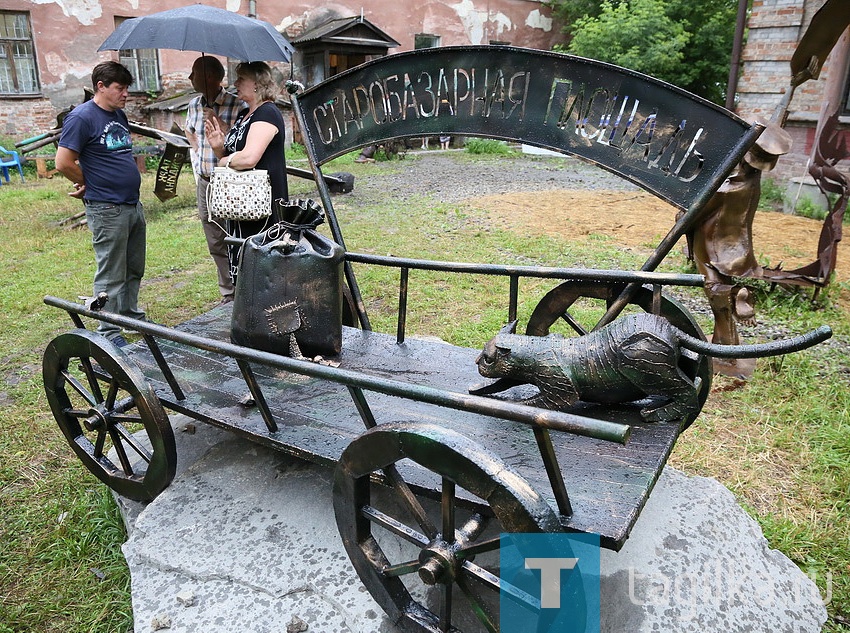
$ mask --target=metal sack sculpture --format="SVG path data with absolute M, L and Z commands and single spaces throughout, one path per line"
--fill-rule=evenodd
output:
M 525 402 L 548 409 L 567 410 L 580 400 L 608 404 L 631 402 L 647 398 L 662 397 L 662 403 L 654 402 L 641 409 L 641 415 L 646 421 L 659 422 L 691 417 L 700 410 L 697 395 L 699 387 L 680 367 L 689 355 L 702 354 L 719 357 L 755 357 L 777 355 L 807 348 L 830 337 L 832 331 L 825 326 L 796 338 L 757 345 L 728 346 L 709 343 L 690 336 L 674 327 L 664 317 L 648 313 L 626 316 L 587 336 L 569 339 L 558 336 L 537 337 L 514 334 L 516 322 L 512 322 L 486 344 L 476 362 L 481 375 L 491 378 L 508 378 L 511 383 L 501 383 L 501 388 L 529 382 L 539 388 L 540 394 Z M 493 386 L 473 389 L 476 393 L 493 393 Z
M 340 351 L 342 339 L 342 271 L 344 252 L 339 245 L 314 230 L 324 219 L 321 207 L 311 199 L 290 201 L 277 201 L 279 217 L 288 219 L 245 241 L 239 260 L 239 268 L 231 324 L 231 338 L 234 343 L 289 356 L 337 355 Z

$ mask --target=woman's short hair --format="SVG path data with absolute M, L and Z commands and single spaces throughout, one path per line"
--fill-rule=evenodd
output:
M 237 65 L 236 70 L 236 75 L 251 79 L 255 83 L 258 101 L 275 101 L 279 94 L 279 88 L 274 80 L 271 68 L 264 62 L 259 61 L 257 62 L 242 62 Z

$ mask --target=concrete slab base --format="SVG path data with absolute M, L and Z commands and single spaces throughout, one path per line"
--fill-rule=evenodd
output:
M 155 631 L 216 633 L 250 632 L 391 633 L 398 631 L 362 585 L 346 555 L 336 529 L 331 498 L 331 472 L 199 423 L 194 434 L 184 432 L 186 418 L 175 418 L 180 465 L 176 481 L 147 507 L 120 499 L 131 535 L 123 548 L 131 570 L 135 633 Z M 815 586 L 787 557 L 768 547 L 757 524 L 737 505 L 732 494 L 715 480 L 687 476 L 668 467 L 660 479 L 627 544 L 620 553 L 602 551 L 602 632 L 623 633 L 695 631 L 813 633 L 820 631 L 827 615 Z

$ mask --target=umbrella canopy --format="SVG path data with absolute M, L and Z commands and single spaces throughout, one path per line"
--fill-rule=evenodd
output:
M 294 48 L 270 23 L 218 8 L 195 4 L 126 20 L 105 40 L 98 50 L 123 50 L 148 48 L 186 50 L 219 55 L 242 61 L 290 61 Z

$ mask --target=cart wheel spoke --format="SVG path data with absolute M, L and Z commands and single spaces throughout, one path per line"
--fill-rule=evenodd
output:
M 61 372 L 63 377 L 69 386 L 91 406 L 95 406 L 98 401 L 88 388 L 86 388 L 76 377 L 71 375 L 66 369 L 65 371 Z
M 110 383 L 108 392 L 106 397 L 104 400 L 104 406 L 108 409 L 114 408 L 116 400 L 120 387 L 118 380 L 113 379 Z
M 334 509 L 342 540 L 360 578 L 382 608 L 407 631 L 426 633 L 456 632 L 483 633 L 498 631 L 498 537 L 500 532 L 535 532 L 560 530 L 559 521 L 549 505 L 499 459 L 474 442 L 450 430 L 426 424 L 399 423 L 375 426 L 352 442 L 340 458 L 334 477 Z M 389 478 L 377 476 L 390 466 L 403 476 L 407 489 L 417 494 L 417 506 L 442 530 L 430 537 L 409 526 L 418 524 L 402 494 Z M 458 598 L 455 584 L 466 598 Z
M 442 537 L 447 542 L 452 544 L 455 540 L 455 483 L 446 477 L 442 477 L 442 498 L 441 503 L 442 525 Z
M 57 336 L 45 350 L 42 367 L 46 395 L 55 419 L 71 447 L 89 471 L 121 495 L 140 501 L 150 501 L 170 483 L 176 470 L 176 450 L 173 433 L 168 417 L 151 386 L 125 353 L 101 336 L 83 329 Z
M 472 590 L 469 583 L 463 573 L 457 578 L 457 583 L 470 605 L 473 612 L 482 624 L 488 633 L 498 633 L 499 630 L 494 617 L 492 617 L 485 605 Z
M 494 551 L 499 549 L 502 540 L 498 536 L 493 538 L 470 545 L 461 547 L 458 551 L 458 556 L 469 560 L 478 554 Z
M 100 402 L 104 400 L 96 370 L 89 358 L 81 358 L 79 360 L 81 370 L 87 378 L 88 383 L 91 387 L 92 393 L 96 401 Z
M 112 414 L 112 420 L 118 423 L 126 424 L 141 423 L 143 422 L 143 418 L 139 415 L 119 414 Z
M 372 522 L 397 535 L 415 545 L 422 546 L 426 546 L 430 542 L 428 538 L 412 529 L 403 523 L 376 509 L 371 506 L 364 506 L 361 510 L 361 514 Z
M 429 538 L 434 538 L 437 533 L 437 529 L 408 485 L 404 480 L 394 465 L 389 465 L 382 470 L 402 501 L 417 523 Z
M 451 583 L 441 584 L 440 590 L 441 594 L 440 615 L 440 630 L 444 632 L 451 631 L 452 614 L 453 584 Z
M 543 297 L 533 311 L 526 328 L 526 335 L 547 336 L 558 321 L 565 320 L 570 328 L 564 335 L 575 335 L 582 336 L 593 330 L 609 306 L 619 295 L 623 288 L 623 284 L 587 281 L 566 281 L 555 287 Z M 692 336 L 705 340 L 703 332 L 684 306 L 671 297 L 661 294 L 660 308 L 655 308 L 652 287 L 646 286 L 639 289 L 630 301 L 632 310 L 638 309 L 647 312 L 657 311 L 679 329 Z M 710 392 L 713 373 L 712 360 L 707 356 L 698 354 L 691 356 L 682 354 L 680 369 L 693 381 L 700 381 L 698 396 L 699 409 L 685 420 L 685 427 L 691 424 L 703 406 Z
M 382 574 L 387 577 L 396 577 L 406 575 L 417 572 L 421 564 L 418 559 L 411 560 L 381 569 Z
M 113 428 L 109 430 L 109 434 L 113 442 L 113 447 L 117 454 L 123 471 L 129 478 L 134 475 L 132 464 L 128 458 L 124 443 L 121 440 L 121 435 Z
M 94 449 L 93 454 L 95 458 L 99 460 L 104 457 L 104 450 L 105 442 L 107 435 L 107 430 L 100 430 L 96 435 L 96 441 L 94 445 Z M 80 439 L 84 439 L 81 435 Z
M 116 445 L 129 446 L 142 459 L 149 464 L 153 457 L 149 450 L 140 443 L 133 434 L 128 431 L 124 425 L 116 423 L 113 427 L 115 437 Z
M 467 578 L 475 578 L 483 586 L 500 594 L 504 593 L 511 596 L 514 600 L 522 603 L 532 610 L 537 611 L 540 609 L 540 601 L 530 594 L 473 563 L 466 561 L 463 566 L 462 571 Z

